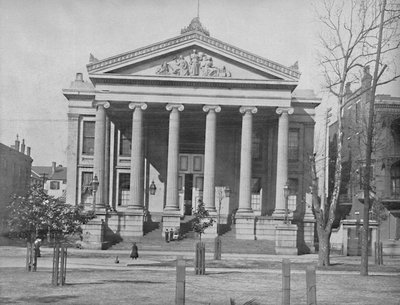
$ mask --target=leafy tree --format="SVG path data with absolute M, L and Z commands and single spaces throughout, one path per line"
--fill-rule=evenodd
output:
M 27 241 L 27 245 L 31 250 L 32 254 L 33 241 L 38 237 L 43 238 L 48 232 L 53 238 L 56 244 L 67 242 L 69 236 L 75 233 L 81 232 L 81 225 L 86 223 L 95 216 L 93 211 L 85 212 L 81 206 L 74 206 L 61 202 L 57 199 L 46 194 L 41 186 L 33 185 L 29 190 L 26 196 L 15 196 L 7 208 L 8 216 L 7 223 L 10 237 L 23 239 Z
M 214 221 L 213 219 L 209 217 L 209 214 L 205 207 L 204 203 L 200 200 L 199 200 L 197 208 L 193 215 L 194 217 L 192 224 L 192 228 L 194 232 L 198 233 L 201 241 L 201 237 L 204 233 L 206 229 L 207 228 L 213 225 Z

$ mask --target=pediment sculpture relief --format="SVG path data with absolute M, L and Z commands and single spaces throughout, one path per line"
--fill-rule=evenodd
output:
M 231 73 L 227 71 L 225 66 L 219 67 L 214 66 L 212 57 L 207 55 L 202 52 L 197 52 L 197 50 L 193 50 L 193 51 L 190 55 L 185 57 L 182 55 L 176 57 L 170 62 L 165 61 L 156 69 L 156 74 L 161 75 L 191 76 L 210 77 L 231 77 Z

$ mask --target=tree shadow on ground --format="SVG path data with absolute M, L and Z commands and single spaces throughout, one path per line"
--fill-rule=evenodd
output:
M 143 284 L 164 284 L 165 282 L 150 281 L 130 280 L 101 280 L 103 281 L 89 282 L 80 282 L 70 283 L 66 283 L 66 286 L 73 286 L 92 285 L 97 285 L 115 283 L 124 283 Z
M 7 304 L 20 304 L 21 302 L 26 303 L 43 303 L 54 304 L 61 301 L 69 299 L 79 298 L 79 296 L 69 295 L 57 295 L 53 296 L 29 296 L 17 298 L 0 298 L 0 303 Z

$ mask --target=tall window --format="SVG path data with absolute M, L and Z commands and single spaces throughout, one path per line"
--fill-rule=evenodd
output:
M 83 154 L 92 155 L 94 154 L 94 147 L 95 127 L 95 122 L 93 121 L 84 121 L 83 124 L 83 143 L 82 152 Z
M 299 130 L 297 129 L 290 129 L 289 132 L 288 137 L 289 135 L 288 144 L 288 159 L 292 161 L 298 161 L 299 159 Z
M 253 160 L 258 160 L 258 161 L 262 159 L 262 139 L 260 133 L 261 132 L 253 132 L 252 139 L 252 156 Z
M 261 211 L 261 200 L 262 196 L 261 194 L 262 190 L 261 185 L 261 178 L 257 177 L 258 178 L 252 178 L 251 181 L 251 189 L 252 187 L 251 194 L 251 207 L 253 211 Z
M 298 179 L 294 178 L 289 178 L 288 180 L 289 184 L 289 188 L 288 205 L 288 209 L 292 211 L 295 211 L 297 207 L 297 203 L 298 185 Z
M 92 188 L 91 184 L 93 176 L 93 173 L 91 172 L 82 172 L 81 183 L 81 203 L 84 204 L 91 204 L 93 200 Z
M 120 135 L 120 155 L 123 156 L 130 156 L 131 152 L 131 140 L 132 136 L 131 135 L 131 131 L 128 131 L 128 129 L 124 130 L 121 130 Z
M 391 175 L 391 195 L 397 198 L 400 197 L 400 161 L 399 161 L 392 165 L 390 173 Z
M 119 196 L 118 205 L 121 206 L 127 206 L 130 200 L 130 174 L 128 173 L 120 173 L 119 176 Z

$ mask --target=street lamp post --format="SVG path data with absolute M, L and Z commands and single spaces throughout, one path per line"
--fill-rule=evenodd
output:
M 289 223 L 288 218 L 288 202 L 289 190 L 289 186 L 287 182 L 284 186 L 283 190 L 284 192 L 285 204 L 285 208 L 284 223 L 287 224 Z
M 96 194 L 98 189 L 99 183 L 99 181 L 97 175 L 95 175 L 91 183 L 93 192 L 93 204 L 92 208 L 94 212 L 95 211 L 96 201 Z

